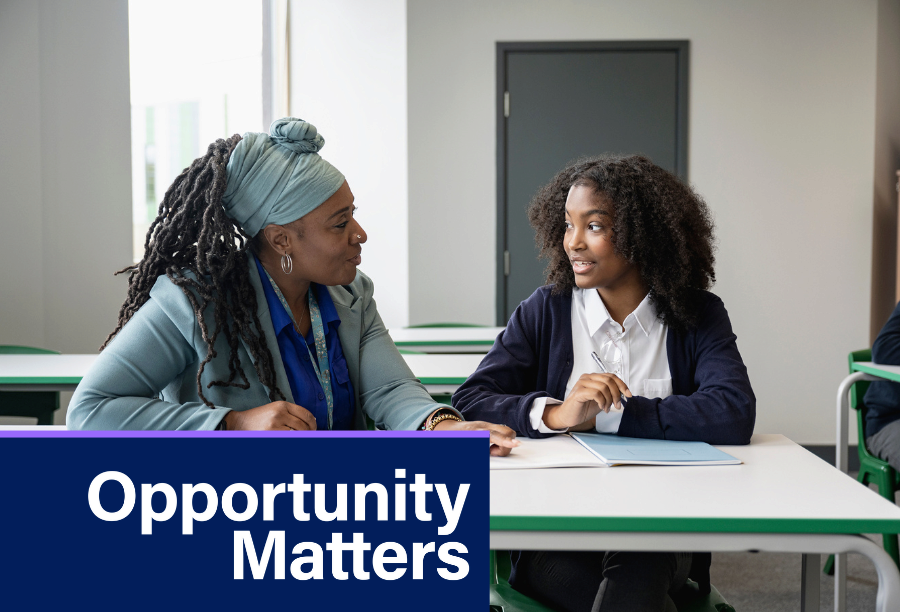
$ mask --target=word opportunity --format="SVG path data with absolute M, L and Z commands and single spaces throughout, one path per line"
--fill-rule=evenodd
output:
M 300 524 L 315 522 L 340 524 L 354 520 L 355 530 L 332 530 L 329 541 L 300 541 L 291 548 L 292 559 L 288 567 L 286 532 L 282 529 L 269 530 L 264 540 L 245 529 L 233 530 L 233 579 L 243 580 L 247 565 L 253 579 L 263 579 L 270 565 L 275 579 L 285 579 L 288 572 L 295 580 L 323 580 L 327 572 L 336 580 L 370 580 L 372 571 L 381 580 L 396 580 L 410 573 L 413 580 L 422 580 L 435 574 L 445 580 L 461 580 L 469 574 L 468 549 L 463 543 L 451 539 L 462 515 L 470 485 L 461 482 L 453 492 L 446 484 L 429 482 L 426 473 L 417 473 L 409 480 L 405 469 L 395 469 L 392 487 L 378 482 L 362 484 L 307 482 L 304 473 L 293 473 L 291 482 L 265 483 L 255 486 L 245 483 L 232 483 L 220 492 L 209 483 L 181 484 L 177 487 L 164 482 L 135 484 L 129 476 L 119 471 L 104 471 L 93 478 L 88 489 L 88 502 L 93 515 L 102 521 L 115 522 L 125 519 L 139 506 L 140 534 L 153 536 L 154 524 L 167 522 L 179 515 L 181 535 L 190 536 L 219 513 L 234 523 L 243 523 L 255 518 L 281 525 L 292 520 Z M 427 542 L 368 541 L 363 528 L 367 522 L 433 523 L 437 537 Z M 116 487 L 121 503 L 109 508 L 101 500 L 101 489 Z M 440 514 L 427 510 L 435 495 L 442 509 Z

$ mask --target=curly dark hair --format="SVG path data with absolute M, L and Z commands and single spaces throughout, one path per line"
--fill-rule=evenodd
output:
M 144 256 L 140 262 L 120 270 L 115 274 L 129 273 L 128 296 L 120 310 L 117 326 L 101 347 L 101 352 L 147 300 L 157 278 L 164 274 L 183 291 L 194 311 L 207 347 L 207 353 L 197 372 L 198 397 L 208 406 L 215 407 L 204 397 L 201 379 L 205 366 L 218 355 L 214 347 L 219 334 L 223 334 L 230 349 L 228 381 L 211 381 L 206 387 L 224 386 L 248 389 L 249 385 L 238 354 L 239 339 L 244 340 L 249 348 L 260 382 L 267 387 L 271 401 L 287 399 L 275 383 L 274 362 L 257 315 L 257 299 L 251 284 L 246 256 L 250 237 L 226 215 L 221 199 L 227 184 L 226 168 L 231 152 L 242 138 L 236 134 L 230 138 L 218 140 L 210 145 L 205 155 L 197 159 L 178 176 L 166 192 L 145 239 Z M 204 312 L 211 304 L 214 316 L 212 332 Z
M 616 252 L 637 267 L 643 280 L 648 286 L 660 320 L 676 330 L 695 326 L 699 313 L 696 308 L 697 290 L 708 290 L 715 281 L 714 228 L 709 210 L 700 196 L 677 177 L 642 156 L 603 156 L 579 159 L 561 171 L 535 195 L 528 209 L 528 218 L 536 233 L 535 238 L 541 257 L 550 260 L 546 269 L 546 283 L 555 285 L 553 293 L 570 292 L 576 285 L 571 263 L 564 249 L 565 206 L 569 189 L 576 185 L 591 187 L 608 198 L 614 208 L 613 243 Z

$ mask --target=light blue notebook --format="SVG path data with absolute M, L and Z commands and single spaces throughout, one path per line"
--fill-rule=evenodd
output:
M 704 442 L 689 442 L 621 437 L 616 435 L 591 433 L 571 433 L 572 437 L 601 460 L 608 465 L 631 464 L 666 465 L 732 465 L 742 463 L 738 459 Z

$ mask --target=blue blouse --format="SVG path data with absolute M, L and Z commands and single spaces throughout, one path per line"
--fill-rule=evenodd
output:
M 327 429 L 327 404 L 324 392 L 310 360 L 310 354 L 316 359 L 316 350 L 312 327 L 303 339 L 295 329 L 291 318 L 278 298 L 259 260 L 254 258 L 259 272 L 283 363 L 295 404 L 302 406 L 313 414 L 320 429 Z M 333 405 L 333 430 L 347 430 L 353 428 L 354 407 L 354 391 L 349 378 L 349 372 L 338 335 L 338 327 L 341 322 L 328 290 L 312 282 L 309 289 L 314 291 L 321 313 L 325 335 L 332 381 Z

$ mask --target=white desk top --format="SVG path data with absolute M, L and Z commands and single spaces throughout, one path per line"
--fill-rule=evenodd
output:
M 900 533 L 900 508 L 891 503 L 781 435 L 756 434 L 749 446 L 722 446 L 722 450 L 744 461 L 744 465 L 699 467 L 635 466 L 524 470 L 491 470 L 491 530 L 614 531 L 821 533 Z
M 390 329 L 389 334 L 397 345 L 411 348 L 417 345 L 454 344 L 477 344 L 492 345 L 498 334 L 503 331 L 504 327 L 434 327 L 432 328 L 406 328 Z
M 0 385 L 77 385 L 98 355 L 67 355 L 39 354 L 37 355 L 0 355 Z M 484 355 L 473 354 L 455 354 L 439 355 L 426 354 L 422 355 L 402 355 L 414 373 L 424 384 L 437 385 L 460 385 L 477 367 Z
M 461 385 L 469 375 L 475 371 L 483 358 L 484 354 L 404 354 L 403 357 L 415 375 L 425 384 Z
M 852 365 L 854 370 L 863 372 L 898 382 L 900 382 L 900 366 L 894 365 L 889 365 L 877 364 L 873 362 L 856 362 Z
M 0 384 L 78 384 L 96 359 L 97 354 L 75 354 L 65 355 L 43 354 L 27 354 L 23 355 L 13 354 L 0 355 Z

